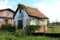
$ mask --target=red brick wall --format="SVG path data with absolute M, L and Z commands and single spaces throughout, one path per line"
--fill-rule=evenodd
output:
M 4 11 L 0 11 L 0 17 L 3 17 L 4 20 L 4 17 L 8 18 L 7 17 L 9 18 L 13 18 L 12 19 L 8 19 L 8 23 L 14 25 L 13 17 L 11 17 L 9 17 L 9 14 L 11 11 L 7 10 L 6 12 L 6 16 L 5 17 L 4 15 Z M 0 25 L 3 24 L 5 24 L 5 20 L 1 22 L 0 21 Z M 14 13 L 12 11 L 12 15 L 14 16 Z
M 4 11 L 0 11 L 0 17 L 9 17 L 9 13 L 12 11 L 6 11 L 7 16 L 4 16 Z M 12 14 L 13 15 L 14 15 L 13 11 Z
M 3 17 L 3 11 L 0 11 L 0 17 Z

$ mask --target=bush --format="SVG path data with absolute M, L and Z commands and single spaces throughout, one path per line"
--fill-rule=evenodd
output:
M 14 31 L 14 27 L 10 24 L 2 24 L 0 29 L 3 31 L 11 31 L 9 32 Z
M 15 30 L 17 31 L 13 32 L 13 35 L 17 37 L 23 37 L 27 35 L 25 31 L 26 30 Z
M 27 25 L 25 29 L 27 33 L 27 34 L 31 34 L 36 30 L 41 27 L 38 25 L 28 25 L 28 27 Z

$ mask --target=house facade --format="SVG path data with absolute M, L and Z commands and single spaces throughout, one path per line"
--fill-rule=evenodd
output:
M 47 23 L 48 17 L 46 16 L 37 9 L 29 7 L 24 7 L 26 8 L 22 9 L 17 8 L 14 18 L 15 24 L 16 29 L 17 28 L 21 27 L 20 28 L 24 29 L 26 26 L 27 25 L 41 25 L 39 26 L 44 25 L 48 26 L 47 25 Z
M 0 26 L 3 24 L 10 24 L 14 25 L 13 17 L 15 12 L 12 10 L 8 8 L 6 9 L 4 9 L 0 10 Z

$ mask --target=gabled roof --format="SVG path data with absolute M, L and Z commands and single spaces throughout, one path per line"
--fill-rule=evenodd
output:
M 13 9 L 8 8 L 6 9 L 1 9 L 0 12 L 7 11 L 13 12 L 14 16 L 15 15 L 15 11 L 11 10 Z M 0 16 L 0 18 L 7 18 L 11 19 L 15 17 L 9 17 L 5 16 L 7 17 L 3 16 Z
M 24 9 L 27 11 L 27 12 L 29 16 L 31 16 L 41 18 L 49 18 L 46 16 L 41 12 L 37 9 L 29 7 L 28 7 Z
M 24 10 L 26 11 L 29 16 L 40 18 L 44 18 L 47 19 L 49 17 L 46 16 L 37 9 L 25 6 Z M 15 13 L 15 16 L 16 14 L 19 9 L 18 7 Z
M 2 11 L 6 11 L 7 10 L 12 12 L 15 13 L 12 9 L 8 8 L 6 9 L 1 9 L 0 12 Z

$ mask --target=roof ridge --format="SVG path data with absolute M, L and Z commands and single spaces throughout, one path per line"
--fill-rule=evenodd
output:
M 31 7 L 27 6 L 24 5 L 24 9 L 28 14 L 28 15 L 40 18 L 49 18 L 46 16 L 36 8 Z M 15 13 L 18 11 L 19 8 L 18 7 Z M 17 14 L 15 14 L 15 15 L 16 15 Z
M 6 8 L 4 9 L 0 9 L 1 10 L 6 10 L 11 8 Z
M 37 10 L 39 10 L 37 8 L 29 7 L 30 6 L 26 6 L 24 7 L 31 8 Z
M 0 11 L 10 10 L 11 11 L 15 13 L 15 11 L 9 8 L 5 8 L 7 9 L 1 9 Z

